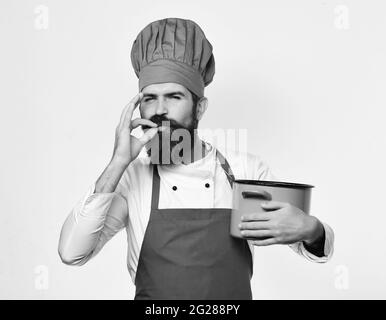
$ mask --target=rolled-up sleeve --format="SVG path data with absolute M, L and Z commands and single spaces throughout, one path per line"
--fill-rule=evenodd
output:
M 95 189 L 95 182 L 88 189 L 84 195 L 77 203 L 68 216 L 63 224 L 59 239 L 58 252 L 63 263 L 70 265 L 83 265 L 100 251 L 105 244 L 118 232 L 126 226 L 128 222 L 128 210 L 126 201 L 118 192 L 106 193 L 94 193 Z
M 331 227 L 327 224 L 323 222 L 321 222 L 323 225 L 325 232 L 324 255 L 325 256 L 320 257 L 313 254 L 306 249 L 303 243 L 304 242 L 299 242 L 289 245 L 295 252 L 301 255 L 307 259 L 307 260 L 318 263 L 324 263 L 330 260 L 333 254 L 334 248 L 334 233 Z

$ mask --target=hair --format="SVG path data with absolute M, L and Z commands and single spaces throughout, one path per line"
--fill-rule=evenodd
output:
M 197 106 L 200 99 L 200 97 L 191 91 L 192 90 L 186 89 L 191 93 L 192 97 L 193 105 L 192 111 L 192 115 L 195 129 L 196 127 L 197 129 L 198 122 L 197 118 L 196 120 L 197 110 Z
M 193 107 L 196 107 L 198 102 L 200 99 L 197 95 L 190 90 L 189 89 L 187 90 L 191 93 L 193 102 Z

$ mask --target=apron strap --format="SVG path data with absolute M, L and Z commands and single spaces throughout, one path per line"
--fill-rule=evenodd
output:
M 235 179 L 234 175 L 229 164 L 227 160 L 217 148 L 216 150 L 216 157 L 220 162 L 220 164 L 224 171 L 230 184 L 231 188 L 233 187 L 233 183 Z
M 153 169 L 152 190 L 152 194 L 151 209 L 158 209 L 159 202 L 160 184 L 160 176 L 159 176 L 157 164 L 152 165 Z M 224 171 L 230 184 L 231 188 L 233 187 L 233 183 L 235 179 L 235 178 L 232 171 L 230 166 L 227 160 L 217 148 L 216 151 L 216 160 L 220 160 L 220 164 Z
M 159 202 L 160 184 L 160 179 L 158 171 L 157 164 L 154 164 L 152 165 L 153 169 L 152 189 L 152 196 L 151 209 L 158 209 Z

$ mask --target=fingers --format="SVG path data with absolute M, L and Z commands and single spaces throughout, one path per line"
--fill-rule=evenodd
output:
M 150 141 L 158 132 L 158 128 L 157 127 L 156 128 L 152 128 L 148 129 L 140 138 L 137 139 L 142 143 L 140 144 L 144 145 Z
M 266 212 L 258 212 L 254 213 L 245 214 L 241 217 L 241 221 L 245 222 L 246 221 L 267 221 L 271 219 L 271 214 L 270 214 Z
M 266 246 L 271 245 L 278 244 L 278 243 L 277 239 L 273 238 L 267 238 L 269 239 L 257 240 L 253 240 L 252 243 L 253 245 L 260 246 Z
M 143 96 L 143 93 L 140 92 L 126 105 L 122 113 L 120 121 L 119 127 L 125 126 L 129 126 L 134 110 L 141 100 Z
M 132 119 L 130 128 L 134 129 L 141 125 L 147 125 L 151 127 L 155 127 L 159 126 L 155 123 L 147 119 L 139 118 L 137 118 L 133 120 Z
M 240 231 L 241 230 L 266 230 L 270 229 L 271 226 L 270 225 L 267 221 L 253 221 L 249 222 L 243 222 L 239 224 Z
M 261 207 L 266 211 L 271 211 L 280 209 L 288 206 L 289 204 L 285 202 L 273 201 L 269 201 L 267 202 L 263 202 L 261 203 Z
M 119 127 L 122 126 L 124 119 L 124 118 L 129 107 L 129 104 L 127 104 L 124 108 L 121 114 L 119 125 Z
M 240 232 L 243 237 L 248 238 L 268 238 L 273 236 L 272 231 L 270 230 L 241 230 Z

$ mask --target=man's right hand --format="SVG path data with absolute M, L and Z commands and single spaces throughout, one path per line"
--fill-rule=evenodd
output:
M 114 149 L 112 160 L 114 162 L 120 163 L 121 165 L 128 166 L 139 154 L 141 150 L 145 145 L 148 142 L 158 133 L 158 125 L 148 119 L 138 118 L 131 120 L 134 110 L 139 104 L 143 96 L 143 93 L 139 93 L 126 105 L 122 113 L 119 124 L 116 129 Z M 139 138 L 132 135 L 131 131 L 141 125 L 146 125 L 151 128 L 144 130 L 145 133 Z

